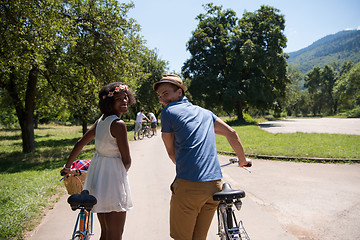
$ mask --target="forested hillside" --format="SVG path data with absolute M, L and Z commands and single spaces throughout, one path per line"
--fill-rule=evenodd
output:
M 288 60 L 288 63 L 299 67 L 300 71 L 305 74 L 314 67 L 317 66 L 323 67 L 325 64 L 329 64 L 333 62 L 337 62 L 341 64 L 345 61 L 351 60 L 355 63 L 360 62 L 360 30 L 349 30 L 347 31 L 342 31 L 335 34 L 329 35 L 315 42 L 309 46 L 298 51 L 289 53 L 290 56 Z

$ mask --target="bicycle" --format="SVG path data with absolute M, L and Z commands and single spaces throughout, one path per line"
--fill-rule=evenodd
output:
M 145 137 L 143 136 L 148 136 L 146 137 L 151 138 L 154 134 L 153 130 L 147 122 L 146 124 L 144 124 L 142 128 L 139 132 L 138 138 L 141 140 Z
M 89 194 L 88 190 L 84 190 L 79 194 L 74 194 L 69 197 L 67 201 L 70 205 L 72 210 L 75 211 L 78 209 L 80 209 L 75 225 L 71 240 L 87 240 L 93 235 L 93 212 L 91 212 L 92 208 L 97 202 L 96 198 Z
M 71 196 L 67 200 L 71 207 L 73 211 L 80 209 L 80 211 L 78 214 L 74 229 L 72 235 L 71 240 L 89 240 L 90 236 L 94 235 L 93 230 L 93 214 L 91 211 L 93 207 L 97 202 L 96 198 L 89 194 L 88 190 L 82 190 L 85 179 L 87 172 L 86 170 L 74 169 L 72 168 L 69 174 L 62 172 L 61 175 L 64 176 L 60 181 L 64 179 L 65 185 L 68 192 Z M 78 160 L 75 162 L 84 161 L 82 160 Z
M 245 198 L 245 192 L 242 190 L 233 190 L 229 183 L 223 183 L 223 187 L 222 191 L 214 194 L 213 199 L 220 202 L 217 208 L 218 230 L 217 234 L 221 240 L 226 240 L 243 239 L 250 240 L 241 220 L 237 222 L 233 206 L 235 206 L 237 210 L 241 210 L 242 203 L 241 198 Z M 230 158 L 228 163 L 221 166 L 222 167 L 232 164 L 237 163 L 238 159 L 234 158 Z M 247 167 L 251 167 L 251 163 L 245 166 Z

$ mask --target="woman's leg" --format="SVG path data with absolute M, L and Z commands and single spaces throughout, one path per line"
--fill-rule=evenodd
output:
M 98 213 L 97 216 L 100 223 L 101 231 L 101 233 L 100 240 L 106 240 L 107 232 L 105 220 L 105 216 L 103 216 L 107 213 Z
M 104 213 L 98 214 L 99 221 L 101 226 L 101 236 L 100 240 L 121 240 L 124 229 L 125 222 L 126 218 L 126 212 L 112 212 L 108 213 Z

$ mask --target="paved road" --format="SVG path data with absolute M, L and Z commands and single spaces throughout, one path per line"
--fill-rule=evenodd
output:
M 347 119 L 341 118 L 319 118 L 317 119 L 285 119 L 274 121 L 265 122 L 260 124 L 261 128 L 272 133 L 293 133 L 297 132 L 316 133 L 346 134 L 360 135 L 360 118 L 352 118 Z
M 252 240 L 257 240 L 325 239 L 360 239 L 360 230 L 359 226 L 360 218 L 360 165 L 332 164 L 313 164 L 259 160 L 255 160 L 252 169 L 252 174 L 236 166 L 229 166 L 223 169 L 224 180 L 230 183 L 233 188 L 243 189 L 247 194 L 241 211 L 236 215 L 243 220 L 246 228 Z M 145 239 L 154 240 L 169 239 L 168 220 L 170 195 L 169 186 L 175 174 L 173 165 L 168 158 L 160 136 L 140 141 L 131 141 L 130 146 L 133 160 L 133 164 L 129 174 L 134 202 L 134 209 L 129 211 L 125 228 L 124 239 L 131 240 Z M 67 196 L 64 196 L 54 208 L 46 214 L 41 224 L 30 235 L 27 239 L 35 240 L 50 239 L 69 239 L 71 234 L 76 215 L 66 203 Z M 207 240 L 216 239 L 216 227 L 214 218 Z M 98 239 L 100 230 L 96 220 L 95 235 L 92 239 Z M 220 162 L 226 162 L 228 157 L 220 156 Z

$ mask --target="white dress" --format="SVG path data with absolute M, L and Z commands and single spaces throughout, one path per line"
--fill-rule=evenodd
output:
M 102 117 L 99 119 L 96 127 L 95 146 L 96 151 L 90 164 L 84 185 L 84 189 L 89 190 L 90 194 L 96 197 L 98 203 L 93 207 L 93 212 L 102 213 L 112 212 L 113 211 L 117 212 L 128 211 L 133 207 L 128 177 L 126 170 L 122 161 L 122 157 L 118 148 L 116 140 L 110 133 L 110 126 L 113 121 L 119 119 L 116 115 L 107 116 L 103 121 Z

